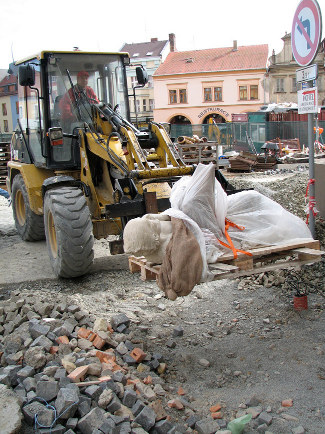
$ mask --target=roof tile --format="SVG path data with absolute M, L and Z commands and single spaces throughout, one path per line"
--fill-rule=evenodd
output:
M 263 45 L 241 46 L 236 50 L 231 47 L 199 50 L 178 52 L 173 52 L 169 53 L 166 59 L 155 72 L 154 76 L 174 74 L 181 74 L 201 72 L 232 71 L 230 70 L 262 69 L 266 68 L 268 56 L 268 44 Z

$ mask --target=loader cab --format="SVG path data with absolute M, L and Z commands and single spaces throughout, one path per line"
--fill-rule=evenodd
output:
M 12 143 L 12 152 L 14 159 L 41 167 L 53 169 L 78 169 L 80 165 L 80 156 L 78 140 L 78 132 L 81 128 L 86 131 L 92 124 L 92 104 L 105 104 L 118 110 L 125 119 L 130 119 L 125 67 L 129 64 L 129 57 L 127 53 L 90 53 L 74 51 L 72 52 L 42 52 L 40 55 L 18 63 L 19 88 L 18 92 L 19 100 L 19 122 Z

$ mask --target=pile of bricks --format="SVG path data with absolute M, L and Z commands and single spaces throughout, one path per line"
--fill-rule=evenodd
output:
M 95 319 L 75 305 L 62 304 L 54 304 L 44 301 L 36 302 L 32 296 L 30 300 L 15 295 L 0 305 L 0 396 L 9 391 L 17 398 L 20 415 L 3 415 L 0 409 L 0 418 L 17 419 L 18 427 L 0 432 L 24 432 L 25 426 L 29 425 L 43 433 L 81 433 L 90 434 L 113 433 L 126 433 L 141 434 L 145 433 L 190 432 L 194 431 L 188 425 L 180 427 L 168 413 L 169 409 L 184 409 L 186 403 L 184 399 L 180 407 L 175 407 L 164 387 L 165 383 L 163 377 L 166 366 L 160 354 L 150 354 L 145 351 L 141 342 L 136 343 L 128 339 L 130 320 L 125 314 L 117 314 L 108 321 L 103 318 Z M 0 402 L 0 408 L 5 404 Z

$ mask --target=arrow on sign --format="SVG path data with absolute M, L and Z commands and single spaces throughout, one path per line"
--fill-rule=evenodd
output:
M 302 21 L 302 17 L 297 21 L 298 25 L 298 30 L 300 34 L 304 34 L 305 37 L 307 42 L 307 49 L 310 49 L 312 44 L 310 38 L 310 20 L 308 19 Z M 305 28 L 307 29 L 307 33 L 306 34 Z

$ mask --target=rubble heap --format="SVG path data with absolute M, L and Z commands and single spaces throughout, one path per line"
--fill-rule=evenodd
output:
M 144 351 L 142 343 L 131 342 L 128 338 L 128 328 L 131 320 L 124 314 L 118 314 L 112 317 L 109 322 L 103 318 L 95 319 L 75 305 L 70 305 L 66 303 L 56 304 L 41 301 L 35 302 L 34 297 L 20 298 L 18 293 L 0 306 L 0 355 L 1 359 L 0 378 L 1 395 L 4 401 L 0 407 L 5 407 L 2 417 L 2 424 L 7 423 L 6 433 L 20 432 L 22 423 L 39 429 L 45 433 L 107 433 L 118 432 L 140 434 L 150 432 L 162 433 L 176 430 L 176 426 L 167 415 L 162 399 L 165 395 L 163 374 L 167 368 L 160 354 L 149 354 Z M 165 404 L 167 408 L 179 405 L 184 407 L 180 400 L 173 400 Z M 7 407 L 9 400 L 12 404 L 9 412 Z

